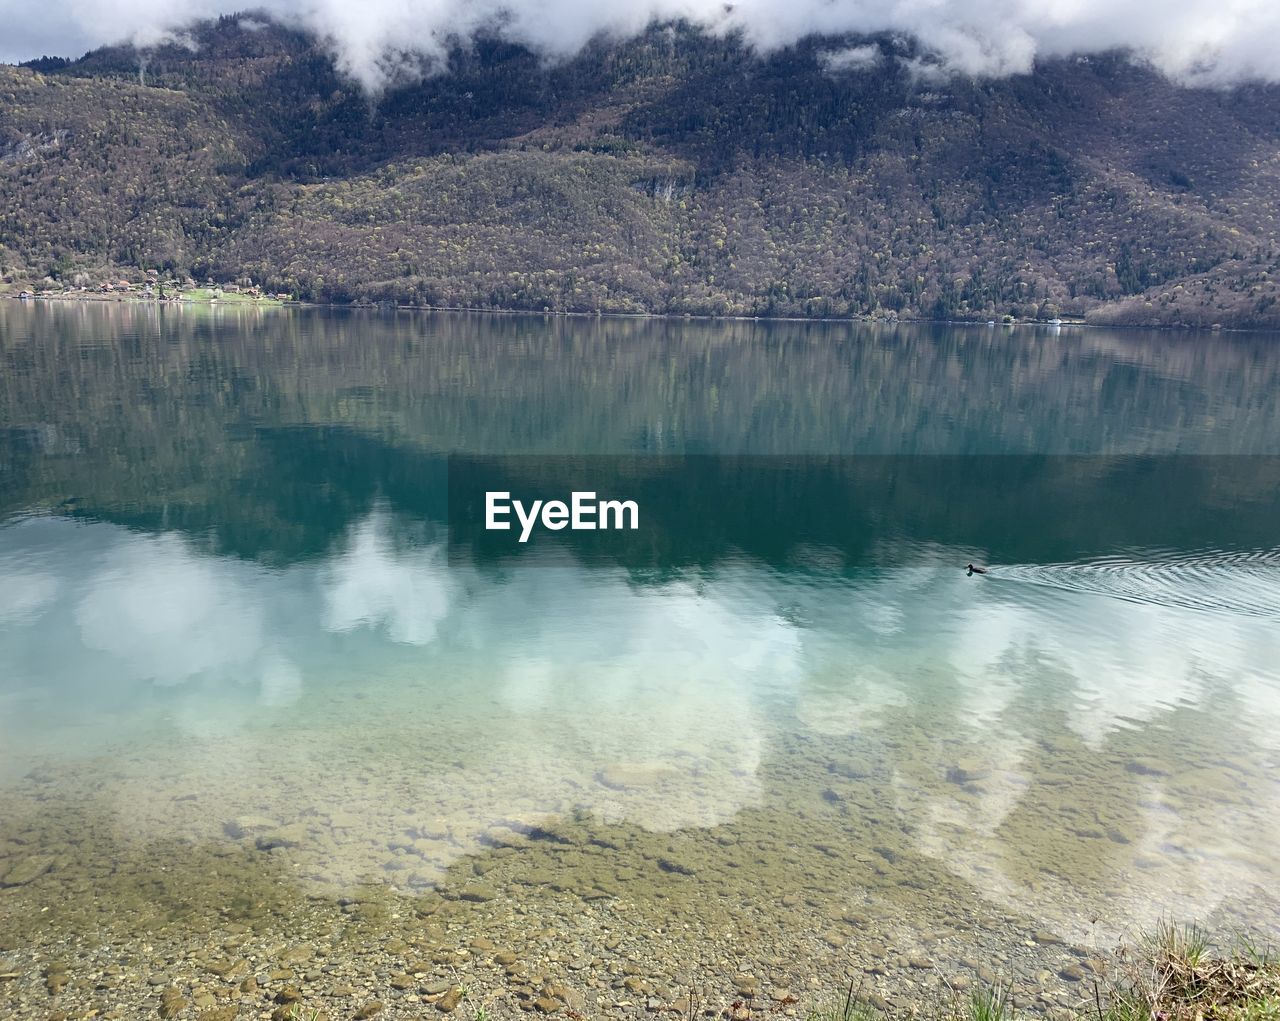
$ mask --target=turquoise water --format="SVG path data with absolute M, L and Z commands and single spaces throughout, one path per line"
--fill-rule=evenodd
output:
M 246 870 L 288 868 L 288 885 L 324 900 L 374 884 L 417 898 L 459 885 L 459 871 L 505 847 L 529 848 L 533 882 L 480 866 L 503 900 L 531 908 L 576 888 L 588 904 L 613 896 L 700 913 L 709 896 L 765 912 L 801 887 L 820 916 L 855 906 L 886 931 L 976 931 L 1018 946 L 1037 928 L 1092 948 L 1165 916 L 1276 930 L 1280 861 L 1280 537 L 1280 355 L 1275 337 L 1098 331 L 610 320 L 10 305 L 0 311 L 0 878 L 37 855 L 51 862 L 35 880 L 9 883 L 0 906 L 15 923 L 87 877 L 120 876 L 124 860 L 182 871 L 190 848 L 234 849 Z M 672 492 L 660 543 L 547 564 L 447 549 L 448 454 L 698 455 L 654 460 L 646 493 Z M 538 836 L 585 826 L 584 853 L 546 864 Z M 799 955 L 814 926 L 791 917 L 773 949 Z M 99 878 L 102 916 L 134 910 Z M 966 920 L 938 922 L 939 903 Z

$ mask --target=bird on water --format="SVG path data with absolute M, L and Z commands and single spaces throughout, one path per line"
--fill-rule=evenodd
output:
M 967 572 L 967 576 L 972 576 L 975 574 L 980 574 L 984 575 L 988 573 L 987 569 L 973 564 L 974 563 L 969 563 L 966 568 Z

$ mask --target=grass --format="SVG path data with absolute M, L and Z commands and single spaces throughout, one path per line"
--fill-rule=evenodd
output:
M 1223 949 L 1216 946 L 1207 933 L 1195 926 L 1163 925 L 1138 949 L 1129 962 L 1127 980 L 1121 991 L 1137 1008 L 1130 1012 L 1152 1021 L 1269 1021 L 1280 1016 L 1280 963 L 1269 949 L 1245 937 L 1238 937 Z
M 1164 961 L 1177 961 L 1192 969 L 1199 968 L 1205 961 L 1211 945 L 1208 933 L 1196 925 L 1162 922 L 1145 941 L 1147 954 L 1153 962 Z
M 220 303 L 229 304 L 239 303 L 261 305 L 279 305 L 279 301 L 273 297 L 264 296 L 256 298 L 248 294 L 224 291 L 214 288 L 195 288 L 181 292 L 182 299 L 197 302 L 207 302 L 216 300 Z
M 842 999 L 832 1001 L 810 1010 L 805 1021 L 878 1021 L 880 1014 L 875 1008 L 861 999 L 851 981 Z
M 970 998 L 968 1015 L 969 1021 L 1010 1021 L 1014 1015 L 1010 987 L 1003 984 L 992 986 L 984 986 L 974 989 Z
M 1241 935 L 1221 947 L 1199 926 L 1164 923 L 1132 947 L 1118 951 L 1116 974 L 1094 988 L 1092 1002 L 1080 1004 L 1070 1015 L 1072 1021 L 1280 1021 L 1280 959 L 1271 947 Z M 916 1021 L 923 1016 L 933 1021 L 1020 1021 L 1008 985 L 1000 984 L 975 989 L 967 999 L 956 993 L 946 1002 L 914 1006 L 903 1012 L 903 1021 Z M 843 996 L 810 1010 L 805 1021 L 895 1021 L 892 1015 L 864 1002 L 851 984 Z

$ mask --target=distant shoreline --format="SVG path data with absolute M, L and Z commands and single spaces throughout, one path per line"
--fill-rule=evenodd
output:
M 134 294 L 95 293 L 30 295 L 4 294 L 0 297 L 18 301 L 89 302 L 165 306 L 209 306 L 243 308 L 316 308 L 359 311 L 398 311 L 552 317 L 587 319 L 627 319 L 683 321 L 828 323 L 874 325 L 943 325 L 994 328 L 1031 327 L 1054 329 L 1151 330 L 1165 332 L 1240 333 L 1280 333 L 1276 327 L 1146 323 L 1100 324 L 1073 317 L 1056 323 L 1032 319 L 997 320 L 965 319 L 941 320 L 929 318 L 857 316 L 833 317 L 722 315 L 703 313 L 688 313 L 543 310 L 465 306 L 440 306 L 379 303 L 330 303 L 260 297 L 224 296 L 220 298 L 164 298 Z

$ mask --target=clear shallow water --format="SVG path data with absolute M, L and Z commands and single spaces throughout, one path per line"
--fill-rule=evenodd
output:
M 656 917 L 762 912 L 781 933 L 766 940 L 772 953 L 817 954 L 811 917 L 775 916 L 779 904 L 841 920 L 851 909 L 864 935 L 821 953 L 870 955 L 895 938 L 905 954 L 921 932 L 956 943 L 930 952 L 949 966 L 972 954 L 973 936 L 1020 947 L 1031 930 L 1048 929 L 1083 947 L 1166 916 L 1277 930 L 1280 885 L 1280 348 L 1272 337 L 296 313 L 240 316 L 142 308 L 0 307 L 0 881 L 40 858 L 42 872 L 0 891 L 0 908 L 33 941 L 32 916 L 91 881 L 98 925 L 139 910 L 124 876 L 191 869 L 210 898 L 232 903 L 247 875 L 323 897 L 347 896 L 371 882 L 421 898 L 465 889 L 480 875 L 493 889 L 475 908 L 627 903 L 616 926 L 640 931 Z M 656 483 L 693 491 L 694 479 L 733 464 L 736 505 L 720 489 L 666 510 L 668 541 L 638 560 L 570 557 L 548 567 L 447 551 L 444 525 L 446 454 L 776 454 L 743 471 L 737 461 L 676 462 Z M 805 492 L 844 494 L 835 511 L 799 515 L 778 495 L 775 466 Z M 992 574 L 969 578 L 964 563 L 992 563 Z

